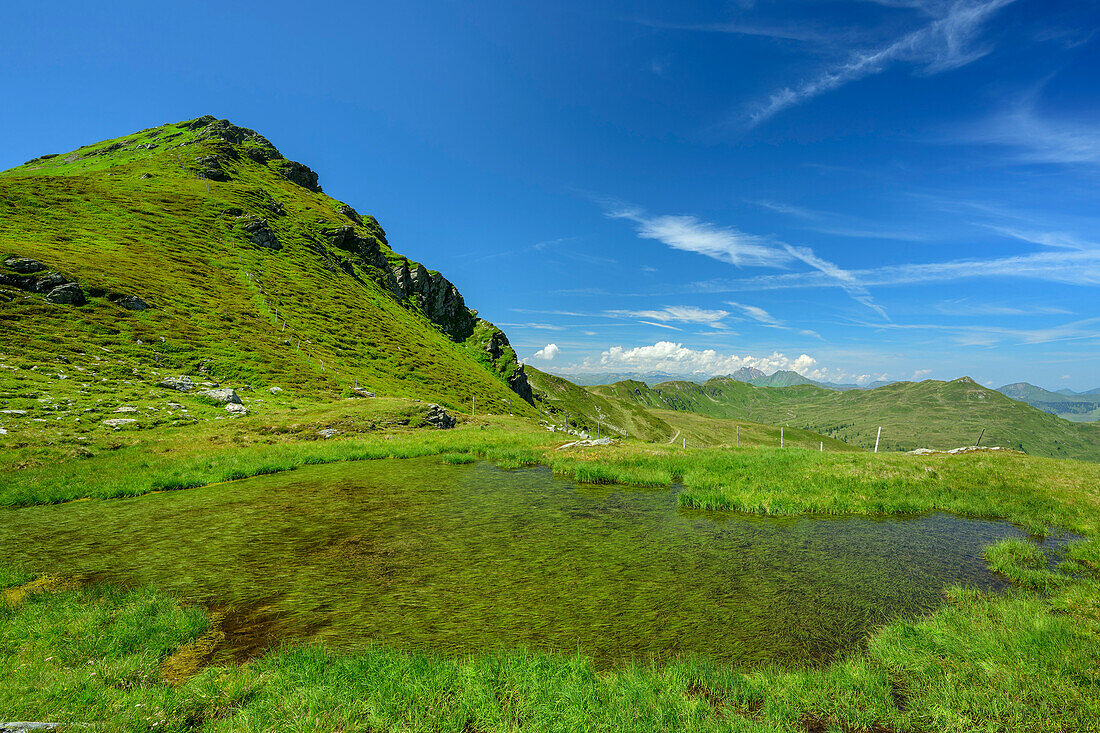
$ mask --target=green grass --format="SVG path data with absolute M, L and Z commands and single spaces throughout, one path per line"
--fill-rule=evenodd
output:
M 228 182 L 198 179 L 194 159 L 224 149 L 182 123 L 122 137 L 123 149 L 96 155 L 114 140 L 0 173 L 0 252 L 34 257 L 78 280 L 92 295 L 85 308 L 50 307 L 41 296 L 0 288 L 0 401 L 27 414 L 0 418 L 0 511 L 85 498 L 99 500 L 202 485 L 329 462 L 436 455 L 452 464 L 482 458 L 510 468 L 542 464 L 579 482 L 662 486 L 681 481 L 685 508 L 770 514 L 888 514 L 937 511 L 1011 520 L 1039 535 L 1057 527 L 1084 534 L 1055 571 L 1031 543 L 1003 542 L 986 549 L 989 566 L 1018 587 L 998 597 L 952 587 L 936 613 L 884 625 L 861 650 L 826 666 L 742 669 L 687 659 L 600 670 L 587 658 L 515 650 L 466 658 L 423 656 L 381 648 L 337 656 L 319 648 L 285 648 L 241 665 L 216 656 L 221 617 L 148 588 L 119 589 L 0 564 L 0 717 L 92 724 L 90 730 L 608 731 L 1097 731 L 1100 702 L 1100 464 L 1015 455 L 911 456 L 860 452 L 884 426 L 883 450 L 966 445 L 987 426 L 985 442 L 1052 456 L 1097 457 L 1096 426 L 1073 426 L 966 381 L 894 385 L 869 392 L 830 392 L 810 386 L 759 389 L 726 380 L 646 386 L 632 381 L 587 390 L 530 369 L 539 409 L 521 402 L 504 382 L 515 368 L 510 347 L 494 361 L 481 348 L 494 334 L 480 323 L 465 343 L 456 343 L 408 303 L 398 303 L 375 283 L 376 273 L 318 237 L 319 228 L 347 225 L 338 201 L 287 182 L 278 162 L 228 161 Z M 221 406 L 154 386 L 160 378 L 184 372 L 239 389 L 251 415 L 230 420 Z M 538 413 L 550 424 L 631 437 L 612 446 L 556 450 L 570 438 L 534 425 Z M 235 208 L 267 220 L 285 247 L 277 252 L 253 246 L 236 223 Z M 440 402 L 463 416 L 457 430 L 424 428 L 426 402 Z M 108 301 L 110 293 L 139 294 L 155 308 L 133 313 Z M 370 218 L 356 231 L 377 241 L 387 261 L 398 260 Z M 101 425 L 107 417 L 135 417 L 137 425 L 117 432 Z M 356 381 L 379 399 L 350 398 Z M 477 397 L 479 417 L 466 418 L 466 406 Z M 266 208 L 273 199 L 287 211 L 279 217 Z
M 452 340 L 416 308 L 396 301 L 377 281 L 383 274 L 327 242 L 320 229 L 354 225 L 337 211 L 340 202 L 292 183 L 279 173 L 280 160 L 260 164 L 242 156 L 223 165 L 232 180 L 221 182 L 197 178 L 195 158 L 226 152 L 226 142 L 196 139 L 199 133 L 180 123 L 152 129 L 75 151 L 83 156 L 122 141 L 128 148 L 72 161 L 67 154 L 0 173 L 0 252 L 32 257 L 78 281 L 93 297 L 81 308 L 49 305 L 41 296 L 0 287 L 0 323 L 6 336 L 0 350 L 0 401 L 33 400 L 34 414 L 22 419 L 0 416 L 11 440 L 35 437 L 34 419 L 47 409 L 71 432 L 88 432 L 102 403 L 170 395 L 152 386 L 159 377 L 188 372 L 237 388 L 279 386 L 292 395 L 328 399 L 355 385 L 385 396 L 425 399 L 463 410 L 476 397 L 481 412 L 532 415 L 535 411 L 510 390 L 501 375 L 482 364 L 476 349 Z M 253 245 L 237 219 L 240 212 L 266 220 L 284 246 L 276 251 Z M 110 293 L 137 294 L 154 307 L 144 312 L 129 311 L 109 301 Z M 355 230 L 388 256 L 398 257 L 377 237 L 370 218 Z M 173 422 L 162 411 L 143 414 L 142 427 Z M 267 207 L 274 200 L 286 214 L 273 214 Z M 146 143 L 161 145 L 152 151 L 132 147 Z
M 690 412 L 664 409 L 639 404 L 634 400 L 638 395 L 603 396 L 595 390 L 578 386 L 566 380 L 527 366 L 529 382 L 536 391 L 537 406 L 544 421 L 562 427 L 583 430 L 594 436 L 599 432 L 612 437 L 631 437 L 653 442 L 684 444 L 685 439 L 691 447 L 738 446 L 777 446 L 781 443 L 780 427 L 724 417 L 710 417 Z M 783 443 L 789 447 L 819 448 L 832 451 L 859 449 L 837 439 L 809 431 L 788 427 L 783 430 Z
M 1000 543 L 986 551 L 992 569 L 1020 585 L 1020 591 L 993 597 L 949 588 L 944 607 L 927 617 L 890 623 L 875 633 L 864 650 L 823 667 L 742 669 L 688 659 L 600 671 L 587 658 L 516 651 L 453 659 L 380 649 L 338 656 L 317 648 L 286 648 L 239 667 L 203 653 L 218 632 L 217 622 L 150 589 L 68 588 L 34 580 L 27 572 L 5 568 L 0 585 L 29 587 L 21 600 L 0 610 L 0 709 L 18 718 L 98 722 L 110 730 L 201 730 L 224 731 L 283 730 L 608 730 L 771 731 L 835 730 L 1087 731 L 1100 710 L 1096 661 L 1100 658 L 1100 542 L 1071 545 L 1059 570 L 1049 571 L 1040 551 L 1026 543 Z M 423 404 L 394 400 L 346 400 L 333 405 L 287 406 L 267 417 L 132 433 L 128 446 L 0 474 L 8 504 L 137 493 L 166 478 L 189 484 L 330 461 L 425 455 L 464 462 L 480 456 L 509 467 L 543 463 L 579 481 L 622 482 L 645 486 L 684 481 L 683 504 L 740 510 L 762 513 L 883 513 L 940 509 L 974 515 L 1004 517 L 1041 532 L 1054 525 L 1094 536 L 1100 531 L 1100 465 L 1015 455 L 979 454 L 924 457 L 774 448 L 694 448 L 630 441 L 604 447 L 555 450 L 565 440 L 514 417 L 477 418 L 449 432 L 413 427 Z M 318 427 L 372 424 L 361 432 L 317 440 Z M 173 685 L 166 683 L 166 669 L 191 670 Z
M 598 398 L 631 402 L 642 407 L 802 428 L 863 448 L 873 448 L 880 425 L 882 429 L 880 452 L 906 451 L 922 447 L 944 449 L 973 445 L 984 428 L 983 445 L 996 445 L 1048 457 L 1100 460 L 1100 425 L 1068 422 L 964 378 L 948 382 L 930 380 L 918 383 L 904 382 L 869 390 L 835 391 L 814 386 L 758 387 L 720 376 L 703 384 L 679 381 L 649 386 L 633 380 L 586 389 Z

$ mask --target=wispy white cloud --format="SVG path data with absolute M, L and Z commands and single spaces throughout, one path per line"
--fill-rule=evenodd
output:
M 734 307 L 740 310 L 746 315 L 754 320 L 769 326 L 781 326 L 782 322 L 760 307 L 726 300 L 726 304 Z
M 886 318 L 886 312 L 874 302 L 870 294 L 854 275 L 833 263 L 817 256 L 809 247 L 791 245 L 772 238 L 744 233 L 732 227 L 721 227 L 692 216 L 651 216 L 639 208 L 619 205 L 607 210 L 607 216 L 634 221 L 639 237 L 657 240 L 674 249 L 697 253 L 729 264 L 784 269 L 799 261 L 811 267 L 840 287 L 852 298 Z
M 655 322 L 651 321 L 642 320 L 637 322 L 640 324 L 663 328 L 676 331 L 682 331 L 683 329 L 664 323 Z
M 522 323 L 508 322 L 499 322 L 500 326 L 512 328 L 524 328 L 538 330 L 560 331 L 564 330 L 564 326 L 540 322 L 526 322 Z
M 737 21 L 706 23 L 679 23 L 656 20 L 648 18 L 635 18 L 631 20 L 639 25 L 666 30 L 692 31 L 762 37 L 783 40 L 808 42 L 822 44 L 836 42 L 836 34 L 812 29 L 804 24 L 799 26 L 766 24 L 755 24 Z
M 1006 148 L 1012 153 L 1011 161 L 1031 164 L 1100 165 L 1100 120 L 1075 119 L 1065 115 L 1053 116 L 1045 115 L 1037 110 L 1036 101 L 1037 91 L 1033 91 L 1009 108 L 974 128 L 964 131 L 961 136 L 962 141 Z
M 1100 317 L 1094 317 L 1061 324 L 1052 327 L 1024 329 L 989 325 L 985 324 L 961 325 L 925 323 L 921 324 L 885 324 L 857 323 L 859 325 L 878 330 L 907 330 L 941 332 L 951 334 L 956 343 L 966 346 L 992 346 L 1007 342 L 1029 345 L 1038 345 L 1056 342 L 1088 340 L 1100 340 Z
M 665 306 L 660 309 L 638 310 L 609 310 L 605 314 L 615 317 L 622 317 L 644 319 L 651 321 L 659 321 L 663 324 L 670 322 L 675 322 L 691 324 L 703 324 L 718 328 L 725 328 L 723 321 L 729 315 L 729 311 L 704 309 L 693 306 Z
M 875 303 L 866 288 L 856 276 L 830 262 L 817 257 L 812 250 L 806 247 L 796 247 L 785 245 L 788 251 L 796 257 L 838 283 L 847 292 L 850 297 L 875 311 L 885 319 L 888 317 L 884 309 Z
M 849 238 L 859 238 L 904 241 L 925 241 L 926 237 L 919 233 L 881 227 L 874 223 L 861 221 L 854 218 L 830 212 L 821 211 L 777 201 L 754 201 L 755 204 L 770 211 L 795 218 L 808 223 L 799 225 L 802 229 Z
M 1057 250 L 989 260 L 958 260 L 936 263 L 906 264 L 850 271 L 850 275 L 863 287 L 895 286 L 979 278 L 1018 278 L 1087 286 L 1100 286 L 1100 251 Z M 697 292 L 744 292 L 793 288 L 833 287 L 837 284 L 834 278 L 822 272 L 803 272 L 760 276 L 736 280 L 720 279 L 696 283 Z
M 1078 250 L 1100 249 L 1100 244 L 1083 240 L 1073 234 L 1064 232 L 1051 232 L 1018 228 L 995 224 L 985 224 L 987 228 L 1011 238 L 1048 247 Z
M 789 264 L 794 258 L 769 238 L 744 233 L 732 227 L 721 227 L 689 215 L 666 215 L 650 216 L 640 209 L 617 207 L 607 212 L 609 217 L 629 220 L 634 223 L 639 237 L 659 241 L 674 249 L 693 252 L 735 265 L 781 268 Z
M 926 25 L 883 46 L 855 53 L 844 63 L 824 70 L 815 77 L 797 86 L 779 89 L 749 114 L 750 124 L 756 126 L 783 111 L 865 77 L 880 73 L 897 61 L 919 66 L 921 73 L 931 75 L 965 66 L 988 54 L 991 47 L 976 43 L 985 22 L 991 15 L 1015 0 L 956 0 L 950 3 L 879 3 L 919 8 L 933 17 Z
M 1021 305 L 1010 305 L 994 303 L 977 303 L 968 298 L 960 298 L 941 302 L 934 307 L 935 311 L 943 315 L 963 317 L 984 316 L 1012 316 L 1057 315 L 1072 315 L 1072 311 L 1057 307 L 1033 304 Z

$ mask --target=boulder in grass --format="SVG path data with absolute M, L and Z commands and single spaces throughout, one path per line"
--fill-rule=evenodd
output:
M 30 279 L 31 288 L 34 292 L 43 293 L 48 293 L 55 288 L 70 281 L 59 272 L 49 271 Z
M 191 378 L 185 375 L 181 375 L 176 377 L 167 377 L 158 382 L 157 386 L 182 392 L 190 392 L 195 386 Z
M 450 414 L 441 406 L 437 404 L 431 404 L 425 420 L 428 424 L 439 429 L 450 429 L 456 426 L 457 421 L 455 417 Z
M 249 410 L 239 403 L 230 403 L 225 405 L 225 409 L 231 416 L 236 417 L 247 415 Z
M 4 266 L 16 272 L 23 274 L 35 273 L 47 269 L 44 264 L 36 260 L 30 258 L 15 256 L 9 256 L 4 261 Z
M 240 398 L 237 394 L 235 390 L 228 388 L 221 388 L 217 389 L 208 389 L 197 392 L 196 394 L 201 397 L 205 397 L 225 404 L 243 404 Z
M 138 422 L 136 419 L 124 418 L 113 418 L 101 421 L 103 425 L 117 430 L 121 428 L 134 424 Z
M 140 311 L 148 309 L 149 305 L 141 298 L 135 295 L 117 294 L 110 294 L 107 299 L 118 305 L 129 310 Z
M 68 283 L 52 288 L 45 297 L 45 300 L 50 303 L 66 305 L 81 306 L 87 302 L 83 290 L 75 283 Z

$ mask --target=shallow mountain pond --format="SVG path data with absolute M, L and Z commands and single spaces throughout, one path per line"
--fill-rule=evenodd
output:
M 352 650 L 376 644 L 454 656 L 516 647 L 587 654 L 603 666 L 686 654 L 744 665 L 820 661 L 859 644 L 877 624 L 939 606 L 945 585 L 960 583 L 992 591 L 1005 587 L 981 558 L 982 548 L 1002 538 L 1025 536 L 1011 524 L 938 514 L 909 517 L 773 517 L 711 513 L 677 507 L 676 490 L 575 485 L 540 467 L 506 471 L 484 462 L 450 466 L 435 458 L 333 464 L 196 489 L 119 500 L 83 501 L 0 513 L 0 556 L 40 571 L 81 575 L 128 584 L 151 583 L 225 612 L 226 651 L 241 658 L 285 641 L 320 642 L 333 649 Z

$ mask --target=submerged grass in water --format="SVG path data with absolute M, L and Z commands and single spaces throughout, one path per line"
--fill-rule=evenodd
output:
M 1070 544 L 1064 564 L 1074 570 L 1046 594 L 1027 592 L 992 597 L 960 586 L 946 589 L 947 604 L 928 617 L 893 621 L 872 635 L 867 648 L 824 667 L 809 669 L 765 667 L 755 670 L 697 660 L 650 662 L 601 671 L 582 655 L 513 651 L 452 658 L 373 647 L 348 655 L 316 647 L 282 649 L 244 666 L 214 666 L 171 687 L 163 679 L 165 662 L 209 631 L 204 614 L 145 587 L 125 592 L 102 587 L 31 594 L 17 605 L 0 604 L 0 709 L 11 718 L 92 724 L 92 730 L 249 731 L 423 731 L 602 730 L 641 733 L 659 731 L 774 733 L 778 731 L 1032 731 L 1039 733 L 1095 730 L 1100 713 L 1100 641 L 1100 542 Z M 12 583 L 27 576 L 7 572 Z
M 522 647 L 551 652 L 581 652 L 602 666 L 685 656 L 747 664 L 818 664 L 860 644 L 870 629 L 892 618 L 935 608 L 945 585 L 959 582 L 987 589 L 1003 587 L 981 558 L 981 548 L 1001 538 L 1024 536 L 1009 524 L 967 520 L 944 514 L 904 519 L 723 516 L 678 507 L 675 490 L 573 485 L 541 467 L 506 471 L 488 464 L 464 465 L 470 454 L 450 452 L 439 458 L 334 464 L 199 489 L 110 502 L 86 502 L 17 510 L 0 528 L 0 554 L 43 571 L 111 577 L 123 582 L 152 583 L 193 600 L 258 618 L 254 632 L 270 644 L 282 639 L 324 642 L 329 649 L 356 650 L 380 643 L 394 648 L 459 655 Z M 497 460 L 520 462 L 531 457 L 523 451 L 498 451 Z M 642 482 L 646 465 L 625 465 Z M 588 473 L 587 479 L 609 480 L 617 474 Z M 255 646 L 255 639 L 237 635 L 235 643 Z

